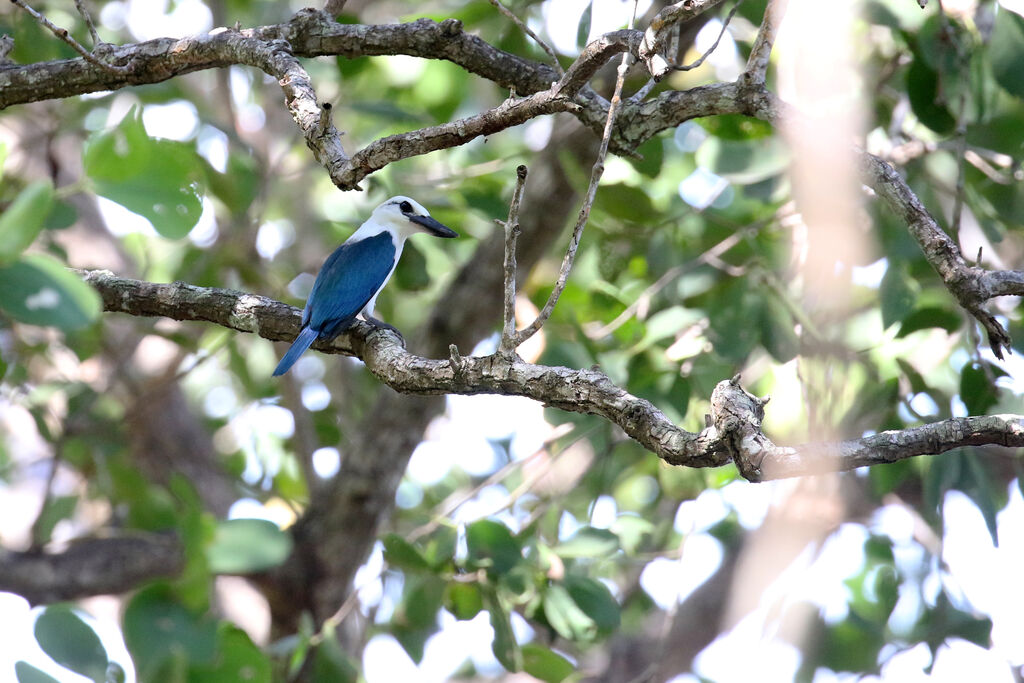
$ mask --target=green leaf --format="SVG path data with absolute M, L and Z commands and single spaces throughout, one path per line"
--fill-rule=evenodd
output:
M 918 370 L 908 361 L 897 357 L 896 361 L 903 374 L 910 383 L 911 389 L 913 393 L 929 392 L 930 388 Z
M 486 568 L 490 575 L 499 575 L 505 574 L 521 561 L 521 548 L 508 528 L 499 522 L 484 519 L 471 524 L 466 527 L 467 555 L 467 563 L 474 567 Z
M 649 542 L 655 530 L 655 525 L 648 520 L 637 515 L 625 514 L 619 516 L 611 527 L 619 540 L 621 546 L 627 555 L 634 555 L 641 550 L 644 545 Z M 666 472 L 671 470 L 665 468 Z
M 544 594 L 543 607 L 544 615 L 551 627 L 562 637 L 574 642 L 595 640 L 597 633 L 597 627 L 595 623 L 575 602 L 564 585 L 558 583 L 550 584 Z
M 268 657 L 257 647 L 243 630 L 230 624 L 223 624 L 218 634 L 216 658 L 212 664 L 189 667 L 188 683 L 219 683 L 227 681 L 243 683 L 269 683 L 272 679 L 271 663 Z
M 988 46 L 988 54 L 995 80 L 1008 92 L 1019 98 L 1024 98 L 1024 71 L 1020 67 L 1024 62 L 1024 19 L 1014 12 L 1000 7 L 997 12 L 993 29 Z
M 16 259 L 35 239 L 43 227 L 45 220 L 53 207 L 54 191 L 50 181 L 37 181 L 25 187 L 8 207 L 0 215 L 0 263 L 9 263 Z
M 129 602 L 123 617 L 123 631 L 126 645 L 139 671 L 140 680 L 169 680 L 156 673 L 179 668 L 183 663 L 196 665 L 211 664 L 215 661 L 217 636 L 217 623 L 210 618 L 194 614 L 174 599 L 165 584 L 155 584 L 143 589 Z
M 775 359 L 781 363 L 787 362 L 796 356 L 799 351 L 799 339 L 795 331 L 792 316 L 786 306 L 774 296 L 767 296 L 760 307 L 761 323 L 761 341 L 765 348 Z
M 102 307 L 100 297 L 95 290 L 53 258 L 43 254 L 28 254 L 10 266 L 0 267 L 0 307 L 13 318 L 21 322 L 44 326 L 54 326 L 64 330 L 73 330 L 87 326 L 99 316 Z
M 390 532 L 382 540 L 384 548 L 384 558 L 389 566 L 406 570 L 429 570 L 431 566 L 417 549 L 400 536 Z
M 578 22 L 576 40 L 577 48 L 582 49 L 587 43 L 592 24 L 593 3 L 591 0 L 583 11 Z
M 619 540 L 616 534 L 606 529 L 600 529 L 592 527 L 581 527 L 573 536 L 559 544 L 555 548 L 556 553 L 563 558 L 601 557 L 609 555 L 619 550 Z
M 36 620 L 34 628 L 34 635 L 43 651 L 59 664 L 94 681 L 105 681 L 108 662 L 108 657 L 98 636 L 82 619 L 69 608 L 64 606 L 52 606 L 45 609 Z
M 660 174 L 664 159 L 664 145 L 663 138 L 654 136 L 638 147 L 636 151 L 642 158 L 630 158 L 629 161 L 634 168 L 641 174 L 649 178 L 655 178 Z
M 175 240 L 186 236 L 196 224 L 202 211 L 200 179 L 202 166 L 194 148 L 184 143 L 152 138 L 146 133 L 140 111 L 132 109 L 114 129 L 98 133 L 90 138 L 84 152 L 84 170 L 94 183 L 97 193 L 148 219 L 159 234 Z
M 834 671 L 848 671 L 862 673 L 869 673 L 878 670 L 878 654 L 885 641 L 881 627 L 852 616 L 832 626 L 825 626 L 822 635 L 823 641 L 820 647 L 820 664 L 828 667 Z
M 341 647 L 339 639 L 334 635 L 333 627 L 329 629 L 325 628 L 325 638 L 315 650 L 311 675 L 309 681 L 329 681 L 333 683 L 355 683 L 360 680 L 358 668 Z
M 450 582 L 447 587 L 445 595 L 444 605 L 458 620 L 469 620 L 476 616 L 483 608 L 483 597 L 480 587 L 473 583 Z
M 602 185 L 596 194 L 595 208 L 606 212 L 610 215 L 621 220 L 636 223 L 642 223 L 655 220 L 660 214 L 653 205 L 648 195 L 643 189 L 621 183 Z
M 559 683 L 569 677 L 575 670 L 575 666 L 566 658 L 547 648 L 530 642 L 522 647 L 523 665 L 523 671 L 547 683 Z
M 15 672 L 18 683 L 60 683 L 59 681 L 41 670 L 24 661 L 18 661 L 15 665 Z
M 1023 114 L 1018 106 L 1012 113 L 998 115 L 983 123 L 972 124 L 967 126 L 966 138 L 969 145 L 980 147 L 999 152 L 1018 158 L 1024 153 L 1024 126 L 1019 125 Z
M 485 599 L 495 636 L 492 646 L 493 653 L 500 663 L 510 672 L 517 672 L 523 669 L 523 660 L 522 653 L 514 635 L 509 614 L 502 604 L 496 592 L 493 588 L 488 587 L 484 592 Z
M 738 114 L 727 114 L 723 115 L 698 118 L 694 121 L 711 135 L 722 139 L 742 141 L 764 138 L 770 136 L 773 132 L 773 128 L 770 123 Z
M 974 503 L 982 514 L 994 544 L 997 548 L 999 543 L 998 534 L 997 516 L 999 507 L 996 502 L 996 491 L 981 458 L 975 453 L 967 453 L 964 457 L 967 477 L 964 478 L 969 480 L 960 488 Z
M 946 308 L 934 306 L 918 309 L 903 319 L 899 332 L 896 337 L 903 337 L 920 330 L 932 328 L 941 328 L 951 333 L 959 329 L 963 322 L 963 316 L 956 311 Z
M 74 205 L 67 201 L 61 200 L 57 200 L 54 204 L 46 218 L 43 228 L 53 230 L 61 230 L 70 227 L 77 221 L 78 213 Z
M 77 494 L 67 496 L 58 496 L 48 499 L 45 506 L 39 515 L 33 527 L 33 540 L 37 546 L 42 546 L 49 542 L 53 530 L 57 523 L 70 517 L 75 510 L 78 500 Z
M 968 361 L 961 370 L 960 388 L 959 393 L 970 415 L 983 415 L 999 401 L 999 388 L 993 380 L 1007 373 L 997 366 L 984 362 Z
M 206 555 L 210 571 L 217 574 L 242 574 L 262 571 L 279 565 L 286 560 L 292 550 L 292 539 L 290 534 L 280 529 L 270 521 L 258 519 L 234 519 L 218 523 L 213 540 L 206 549 Z
M 756 140 L 732 140 L 709 136 L 696 151 L 695 158 L 699 165 L 732 182 L 743 185 L 753 184 L 780 174 L 785 171 L 789 163 L 789 151 L 779 138 L 773 137 Z
M 903 319 L 913 309 L 916 302 L 918 288 L 915 281 L 908 277 L 904 266 L 890 262 L 880 284 L 881 309 L 883 326 L 887 328 Z
M 600 635 L 606 635 L 617 629 L 620 623 L 620 607 L 607 587 L 602 583 L 594 579 L 570 574 L 565 577 L 564 582 L 573 600 L 594 622 Z
M 431 632 L 436 630 L 438 613 L 442 606 L 446 585 L 444 581 L 436 575 L 428 574 L 424 575 L 406 575 L 402 601 L 392 621 L 409 628 L 416 629 L 430 628 Z
M 426 266 L 426 259 L 420 249 L 411 240 L 406 243 L 400 263 L 396 269 L 394 275 L 395 280 L 401 289 L 411 291 L 419 291 L 425 289 L 431 282 Z
M 455 554 L 458 538 L 457 529 L 443 522 L 421 542 L 423 558 L 428 562 L 431 568 L 438 569 L 451 563 Z
M 3 177 L 3 169 L 4 163 L 6 159 L 7 153 L 7 148 L 6 143 L 0 141 L 0 181 Z
M 906 75 L 906 86 L 912 110 L 922 124 L 941 134 L 947 134 L 952 133 L 956 123 L 954 118 L 945 104 L 936 100 L 939 94 L 938 85 L 938 77 L 935 71 L 928 67 L 922 58 L 918 57 L 914 59 Z

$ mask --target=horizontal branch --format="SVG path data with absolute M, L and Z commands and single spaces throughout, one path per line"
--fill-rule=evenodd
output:
M 923 455 L 937 455 L 959 447 L 990 445 L 1009 447 L 1024 447 L 1024 415 L 993 415 L 957 418 L 905 429 L 886 431 L 857 439 L 831 443 L 812 443 L 789 447 L 777 446 L 760 430 L 767 400 L 754 397 L 741 387 L 737 377 L 718 384 L 712 395 L 712 415 L 715 427 L 728 441 L 733 460 L 744 477 L 751 481 L 761 481 L 855 469 L 861 467 L 887 464 Z
M 174 535 L 138 534 L 103 538 L 86 538 L 73 541 L 64 551 L 56 553 L 22 552 L 0 549 L 0 590 L 13 592 L 24 597 L 33 605 L 54 603 L 94 595 L 123 593 L 146 581 L 161 577 L 170 578 L 178 575 L 183 570 L 185 562 L 183 549 L 179 540 Z
M 286 103 L 308 146 L 338 188 L 345 190 L 358 189 L 359 180 L 395 161 L 463 144 L 481 135 L 493 134 L 542 115 L 570 111 L 597 132 L 601 132 L 608 106 L 586 83 L 615 53 L 637 50 L 641 33 L 629 30 L 612 32 L 591 43 L 563 77 L 551 67 L 498 50 L 481 39 L 463 32 L 460 21 L 452 19 L 439 23 L 424 19 L 406 24 L 369 26 L 339 24 L 324 12 L 308 9 L 300 11 L 288 23 L 245 30 L 220 28 L 204 35 L 179 39 L 160 39 L 108 48 L 102 66 L 85 59 L 61 60 L 0 69 L 0 109 L 19 104 L 159 82 L 187 73 L 238 64 L 256 67 L 275 78 L 284 92 Z M 296 57 L 336 56 L 351 57 L 398 54 L 448 60 L 529 98 L 509 100 L 495 109 L 457 121 L 377 140 L 349 158 L 341 143 L 341 134 L 332 124 L 329 105 L 319 103 L 310 78 Z
M 737 378 L 720 382 L 712 396 L 710 426 L 695 434 L 675 426 L 659 408 L 614 384 L 603 372 L 532 364 L 495 355 L 434 360 L 408 353 L 395 333 L 360 322 L 332 341 L 313 344 L 320 351 L 358 356 L 378 379 L 400 393 L 419 395 L 464 394 L 498 394 L 526 397 L 563 410 L 600 416 L 619 426 L 626 434 L 671 465 L 712 468 L 734 461 L 746 479 L 757 481 L 832 471 L 844 471 L 972 445 L 1024 446 L 1024 416 L 987 416 L 962 418 L 831 444 L 810 444 L 792 447 L 778 447 L 760 430 L 766 401 L 751 396 L 740 387 Z M 238 331 L 251 332 L 274 341 L 292 341 L 301 326 L 300 310 L 261 296 L 222 289 L 198 287 L 182 283 L 158 284 L 117 277 L 105 270 L 80 273 L 100 293 L 106 311 L 212 322 Z

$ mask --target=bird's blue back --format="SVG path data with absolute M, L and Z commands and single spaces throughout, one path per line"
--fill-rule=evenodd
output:
M 325 337 L 332 337 L 347 327 L 385 282 L 395 263 L 396 247 L 389 232 L 382 233 L 359 241 L 342 244 L 326 260 L 316 279 L 303 313 L 303 327 L 307 326 Z

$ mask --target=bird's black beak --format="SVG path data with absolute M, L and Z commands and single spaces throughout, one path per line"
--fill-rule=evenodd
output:
M 456 232 L 433 218 L 429 216 L 413 215 L 407 215 L 409 220 L 425 228 L 431 234 L 437 237 L 446 238 L 453 238 L 459 236 Z

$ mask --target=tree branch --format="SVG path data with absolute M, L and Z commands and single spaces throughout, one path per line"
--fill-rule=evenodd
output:
M 665 8 L 658 13 L 645 31 L 639 50 L 639 56 L 646 64 L 653 78 L 659 80 L 672 70 L 672 64 L 663 54 L 665 47 L 678 24 L 689 20 L 719 5 L 724 0 L 683 0 Z
M 33 605 L 59 602 L 94 595 L 123 593 L 146 581 L 161 577 L 170 578 L 178 575 L 183 570 L 185 562 L 183 549 L 179 540 L 174 535 L 139 534 L 129 536 L 78 539 L 70 544 L 67 549 L 60 553 L 18 552 L 0 548 L 0 590 L 14 592 L 24 597 Z
M 544 366 L 517 361 L 510 363 L 498 354 L 485 357 L 463 357 L 457 372 L 450 360 L 434 360 L 408 353 L 395 333 L 360 322 L 332 342 L 317 342 L 315 349 L 358 356 L 378 379 L 400 393 L 416 395 L 475 394 L 486 393 L 523 396 L 566 411 L 599 415 L 617 425 L 629 436 L 673 466 L 714 467 L 734 460 L 744 477 L 757 481 L 852 469 L 946 451 L 968 445 L 1024 446 L 1024 417 L 1011 415 L 959 418 L 832 444 L 808 444 L 792 447 L 778 447 L 760 430 L 766 402 L 743 391 L 737 378 L 720 382 L 711 397 L 710 426 L 695 434 L 677 427 L 654 404 L 625 392 L 600 371 Z M 162 285 L 116 277 L 104 271 L 84 272 L 84 277 L 101 295 L 105 310 L 212 322 L 275 340 L 291 340 L 301 327 L 300 310 L 259 296 L 177 283 Z
M 764 84 L 770 60 L 770 56 L 777 34 L 788 4 L 788 0 L 769 0 L 763 19 L 748 59 L 744 76 L 751 83 Z
M 9 0 L 15 5 L 19 7 L 36 19 L 42 25 L 49 30 L 58 38 L 67 44 L 87 62 L 113 74 L 121 74 L 126 72 L 130 69 L 130 65 L 118 66 L 100 60 L 71 36 L 68 30 L 57 26 L 43 15 L 21 0 Z M 94 41 L 96 41 L 95 29 L 89 17 L 80 3 L 76 2 L 78 9 L 83 13 Z

